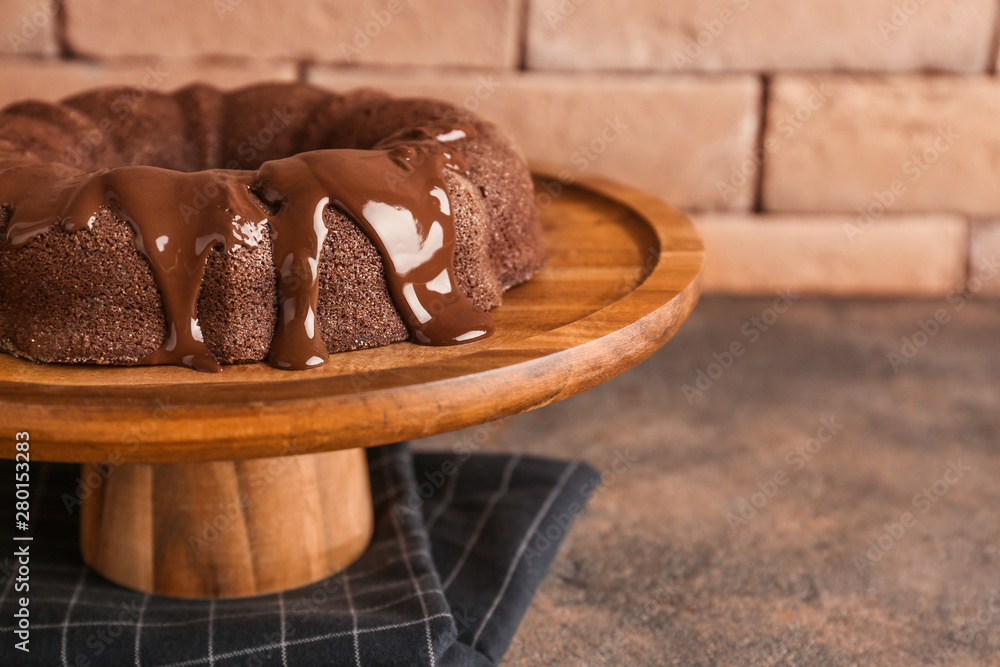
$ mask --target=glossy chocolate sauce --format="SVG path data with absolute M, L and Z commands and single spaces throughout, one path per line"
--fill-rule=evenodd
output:
M 329 357 L 318 326 L 319 261 L 327 230 L 322 217 L 327 206 L 336 206 L 355 221 L 381 254 L 391 295 L 413 341 L 425 345 L 451 345 L 479 340 L 491 334 L 493 320 L 470 302 L 457 284 L 454 269 L 455 228 L 443 170 L 468 171 L 463 157 L 447 143 L 474 135 L 471 127 L 432 124 L 394 134 L 371 150 L 319 150 L 265 163 L 256 171 L 211 170 L 187 173 L 147 166 L 120 167 L 85 173 L 56 164 L 0 161 L 0 203 L 12 211 L 6 238 L 13 247 L 23 246 L 39 235 L 54 230 L 70 233 L 92 227 L 101 207 L 106 207 L 133 226 L 136 249 L 148 259 L 162 297 L 168 329 L 166 342 L 138 364 L 177 364 L 203 371 L 220 372 L 221 366 L 204 343 L 197 317 L 197 305 L 209 253 L 216 248 L 256 247 L 269 232 L 278 280 L 278 316 L 268 361 L 280 369 L 303 369 L 322 365 Z

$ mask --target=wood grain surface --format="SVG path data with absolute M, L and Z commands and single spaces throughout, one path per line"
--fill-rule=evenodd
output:
M 32 459 L 73 462 L 156 463 L 239 460 L 370 446 L 450 431 L 541 407 L 584 391 L 636 365 L 669 340 L 697 302 L 704 249 L 695 228 L 685 216 L 651 196 L 606 180 L 587 176 L 570 185 L 560 183 L 553 169 L 536 168 L 536 197 L 550 258 L 548 267 L 529 282 L 505 293 L 503 305 L 495 310 L 496 334 L 483 341 L 445 349 L 404 344 L 334 355 L 324 368 L 288 373 L 260 364 L 227 367 L 221 374 L 203 374 L 176 367 L 110 367 L 37 364 L 0 354 L 0 426 L 4 432 L 31 431 Z M 13 439 L 3 439 L 0 455 L 13 458 Z
M 134 590 L 177 597 L 200 598 L 245 597 L 295 588 L 333 575 L 354 561 L 367 547 L 373 531 L 373 512 L 366 456 L 362 448 L 299 456 L 220 462 L 157 464 L 129 464 L 108 468 L 84 463 L 81 480 L 96 480 L 81 505 L 81 547 L 85 562 L 108 579 Z

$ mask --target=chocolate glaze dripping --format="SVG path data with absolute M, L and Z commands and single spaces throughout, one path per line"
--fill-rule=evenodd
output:
M 186 173 L 145 166 L 113 168 L 57 180 L 47 189 L 38 189 L 40 172 L 51 165 L 34 165 L 29 169 L 3 172 L 0 194 L 7 202 L 9 192 L 30 192 L 26 197 L 14 198 L 13 213 L 7 229 L 7 240 L 16 248 L 54 227 L 69 233 L 91 227 L 102 205 L 108 207 L 133 227 L 136 248 L 149 262 L 162 297 L 168 328 L 167 339 L 159 349 L 136 363 L 142 365 L 177 364 L 205 371 L 220 372 L 221 366 L 204 343 L 197 317 L 197 302 L 209 253 L 216 247 L 230 249 L 238 245 L 256 246 L 267 219 L 263 212 L 248 199 L 247 190 L 253 174 L 220 170 Z
M 337 206 L 357 223 L 381 253 L 390 292 L 414 342 L 427 345 L 450 345 L 478 340 L 492 333 L 492 319 L 469 302 L 457 283 L 453 267 L 455 231 L 443 170 L 468 171 L 463 157 L 446 143 L 475 135 L 472 128 L 450 124 L 430 124 L 393 135 L 371 150 L 320 150 L 265 163 L 257 172 L 218 170 L 186 173 L 146 166 L 121 167 L 85 173 L 56 164 L 19 161 L 0 162 L 0 202 L 12 211 L 6 239 L 15 248 L 52 229 L 71 232 L 91 227 L 102 205 L 110 208 L 133 227 L 136 247 L 149 261 L 162 296 L 168 327 L 167 341 L 138 364 L 174 364 L 217 373 L 222 368 L 203 341 L 197 318 L 197 304 L 207 260 L 212 249 L 258 245 L 267 224 L 271 230 L 274 264 L 278 275 L 279 313 L 268 361 L 279 368 L 302 369 L 324 364 L 329 356 L 317 326 L 320 256 L 327 231 L 322 216 L 327 205 Z M 269 216 L 251 198 L 249 190 L 277 211 Z

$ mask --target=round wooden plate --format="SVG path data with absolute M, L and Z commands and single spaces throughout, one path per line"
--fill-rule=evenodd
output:
M 371 446 L 449 431 L 534 409 L 584 391 L 634 366 L 664 344 L 676 331 L 697 302 L 704 248 L 691 222 L 679 212 L 642 192 L 589 176 L 568 184 L 553 169 L 537 168 L 536 198 L 550 256 L 548 267 L 528 283 L 508 291 L 501 307 L 494 310 L 496 334 L 481 342 L 445 349 L 404 344 L 334 355 L 323 368 L 297 372 L 280 371 L 263 364 L 227 367 L 221 374 L 202 374 L 176 367 L 110 367 L 37 364 L 0 354 L 0 424 L 4 433 L 30 431 L 32 461 L 168 463 L 240 460 Z M 3 438 L 3 457 L 14 458 L 13 438 Z

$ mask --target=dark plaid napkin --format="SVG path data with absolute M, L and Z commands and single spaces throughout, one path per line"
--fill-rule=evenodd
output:
M 369 458 L 377 524 L 372 545 L 359 561 L 340 574 L 313 585 L 280 594 L 238 600 L 192 601 L 134 593 L 108 582 L 83 566 L 78 547 L 78 515 L 67 513 L 61 496 L 74 493 L 79 465 L 33 463 L 30 598 L 30 654 L 15 649 L 13 620 L 17 597 L 13 534 L 14 474 L 12 461 L 0 463 L 0 665 L 88 666 L 92 665 L 179 666 L 191 665 L 234 666 L 389 665 L 394 667 L 498 664 L 572 520 L 595 485 L 598 473 L 584 464 L 508 455 L 412 454 L 405 444 L 370 449 Z

